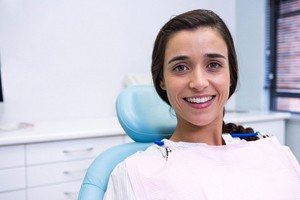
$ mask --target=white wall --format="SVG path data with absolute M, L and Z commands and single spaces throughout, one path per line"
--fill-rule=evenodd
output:
M 266 21 L 265 22 L 266 14 L 266 0 L 236 0 L 236 42 L 240 73 L 239 84 L 236 95 L 236 108 L 243 110 L 269 110 L 268 97 L 268 92 L 264 90 L 265 62 L 265 51 Z
M 150 73 L 150 61 L 152 48 L 155 37 L 159 29 L 171 16 L 188 10 L 200 8 L 212 9 L 222 17 L 235 36 L 235 0 L 226 1 L 226 6 L 218 0 L 167 0 L 163 1 L 153 0 L 142 1 L 138 0 L 110 1 L 90 0 L 86 1 L 80 0 L 0 0 L 0 45 L 2 64 L 2 74 L 5 103 L 2 121 L 19 121 L 54 120 L 77 118 L 104 117 L 115 115 L 114 105 L 116 96 L 123 87 L 123 79 L 125 74 L 130 72 L 141 73 Z
M 300 148 L 299 144 L 300 140 L 300 136 L 299 132 L 300 128 L 300 117 L 298 116 L 293 116 L 293 118 L 288 120 L 287 125 L 286 133 L 287 131 L 286 138 L 286 143 L 291 149 L 293 153 L 294 153 L 300 163 Z

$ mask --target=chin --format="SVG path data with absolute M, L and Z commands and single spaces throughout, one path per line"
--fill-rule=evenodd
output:
M 197 118 L 199 119 L 191 119 L 186 121 L 189 122 L 191 124 L 195 125 L 196 126 L 200 126 L 198 127 L 202 126 L 205 126 L 211 123 L 213 121 L 206 118 L 207 119 L 201 119 Z
M 211 124 L 215 124 L 216 120 L 217 122 L 218 116 L 206 116 L 208 115 L 199 117 L 196 116 L 191 118 L 190 117 L 185 119 L 187 120 L 186 121 L 196 126 L 206 126 Z

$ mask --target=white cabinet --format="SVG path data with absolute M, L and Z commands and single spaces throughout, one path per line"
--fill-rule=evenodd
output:
M 20 167 L 22 168 L 16 168 L 6 169 L 0 170 L 0 192 L 2 192 L 14 190 L 23 189 L 26 187 L 25 182 L 25 167 Z
M 258 131 L 269 135 L 273 135 L 276 136 L 280 143 L 284 145 L 285 143 L 285 129 L 286 119 L 290 118 L 290 113 L 271 112 L 263 111 L 265 112 L 255 111 L 248 111 L 250 112 L 240 113 L 234 113 L 234 112 L 226 114 L 224 120 L 227 123 L 231 122 L 236 124 L 240 124 L 244 126 L 245 127 L 250 127 L 254 129 L 254 131 Z
M 105 150 L 115 145 L 123 143 L 123 136 L 117 136 L 113 137 L 105 137 L 88 139 L 74 140 L 63 141 L 32 144 L 26 145 L 26 149 L 27 157 L 26 159 L 27 165 L 31 165 L 51 163 L 56 162 L 76 160 L 81 159 L 92 158 L 98 155 Z
M 42 186 L 44 185 L 53 184 L 71 181 L 78 180 L 82 180 L 86 172 L 88 167 L 91 163 L 93 160 L 91 159 L 87 159 L 89 160 L 83 160 L 68 162 L 53 163 L 45 165 L 29 166 L 27 169 L 27 179 L 28 187 Z
M 77 199 L 79 189 L 87 169 L 96 156 L 111 147 L 124 143 L 124 136 L 120 135 L 121 136 L 103 137 L 84 139 L 77 139 L 64 141 L 46 142 L 31 144 L 7 146 L 0 147 L 0 200 L 54 200 L 66 200 Z
M 285 121 L 283 120 L 273 120 L 271 121 L 263 121 L 259 122 L 243 123 L 244 126 L 253 128 L 255 131 L 259 131 L 263 133 L 276 136 L 278 140 L 281 144 L 285 144 Z
M 25 151 L 24 149 L 25 145 L 11 145 L 13 146 L 8 146 L 0 147 L 0 170 L 4 168 L 8 168 L 24 166 L 25 164 Z
M 15 191 L 0 193 L 0 200 L 26 200 L 26 192 L 25 190 L 21 190 L 19 191 Z
M 23 199 L 21 198 L 17 198 L 25 194 L 26 183 L 25 164 L 24 149 L 24 145 L 14 145 L 12 146 L 8 146 L 0 147 L 0 200 L 17 199 Z
M 71 182 L 59 184 L 54 185 L 28 189 L 28 199 L 26 200 L 77 200 L 77 199 L 82 181 L 76 181 L 75 182 Z
M 76 199 L 79 191 L 80 186 L 88 167 L 95 158 L 97 156 L 102 152 L 113 146 L 122 144 L 124 140 L 124 136 L 117 136 L 113 137 L 106 137 L 86 139 L 52 142 L 32 144 L 26 145 L 27 180 L 28 200 L 42 199 L 45 200 L 65 200 Z

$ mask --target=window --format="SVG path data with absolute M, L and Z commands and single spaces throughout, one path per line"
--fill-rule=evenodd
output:
M 269 28 L 270 36 L 270 47 L 271 53 L 269 58 L 270 68 L 268 78 L 270 84 L 271 110 L 286 111 L 296 113 L 300 113 L 300 0 L 270 0 L 270 30 Z

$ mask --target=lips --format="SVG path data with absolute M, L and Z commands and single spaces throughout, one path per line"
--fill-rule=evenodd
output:
M 193 108 L 196 109 L 201 109 L 208 108 L 213 102 L 216 96 L 217 95 L 206 95 L 208 96 L 194 97 L 189 97 L 183 98 L 188 104 L 189 105 Z
M 214 97 L 215 99 L 215 95 L 210 95 L 212 96 L 197 97 L 191 97 L 183 98 L 184 100 L 190 103 L 202 104 L 212 100 Z

